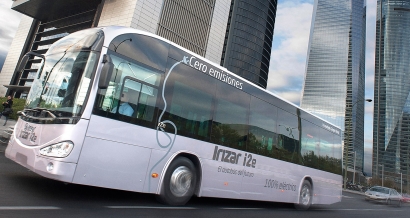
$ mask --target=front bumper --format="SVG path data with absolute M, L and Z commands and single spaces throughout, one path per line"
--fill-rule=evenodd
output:
M 389 198 L 381 196 L 369 195 L 365 195 L 365 200 L 373 201 L 382 203 L 386 203 L 388 199 Z
M 5 156 L 10 159 L 19 164 L 36 173 L 40 175 L 48 178 L 65 182 L 72 182 L 74 173 L 76 168 L 76 164 L 61 161 L 56 158 L 49 158 L 42 156 L 38 153 L 39 147 L 37 146 L 27 146 L 21 143 L 16 139 L 13 133 L 5 151 Z

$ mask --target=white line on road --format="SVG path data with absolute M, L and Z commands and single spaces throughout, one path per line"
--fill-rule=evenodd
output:
M 221 208 L 219 209 L 230 210 L 255 210 L 264 209 L 262 208 Z
M 114 209 L 198 209 L 194 207 L 163 207 L 147 206 L 106 206 L 107 208 Z
M 311 210 L 329 211 L 401 211 L 403 210 L 399 210 L 383 209 L 313 209 Z
M 0 206 L 0 210 L 55 210 L 60 209 L 62 208 L 50 206 Z

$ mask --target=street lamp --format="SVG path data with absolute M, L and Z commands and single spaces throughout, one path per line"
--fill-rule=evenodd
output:
M 345 162 L 345 166 L 344 183 L 344 188 L 346 189 L 347 172 L 348 154 L 348 146 L 350 139 L 350 131 L 352 124 L 353 116 L 352 111 L 354 107 L 354 105 L 358 103 L 363 101 L 372 102 L 372 99 L 361 99 L 359 100 L 358 100 L 352 105 L 350 114 L 351 118 L 350 122 L 349 123 L 348 133 L 347 142 L 344 149 L 345 157 L 344 156 Z

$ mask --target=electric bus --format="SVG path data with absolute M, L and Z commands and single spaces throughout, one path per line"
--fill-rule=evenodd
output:
M 184 205 L 193 196 L 293 203 L 299 209 L 307 209 L 312 204 L 330 204 L 342 201 L 342 140 L 340 128 L 255 85 L 220 66 L 170 41 L 153 34 L 126 27 L 110 26 L 82 30 L 68 35 L 52 44 L 44 55 L 31 51 L 25 55 L 17 69 L 21 70 L 28 61 L 41 59 L 41 64 L 27 98 L 24 110 L 18 112 L 19 117 L 5 152 L 6 157 L 44 177 L 68 183 L 155 194 L 162 203 L 173 205 Z

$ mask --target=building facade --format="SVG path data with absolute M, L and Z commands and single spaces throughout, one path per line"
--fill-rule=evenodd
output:
M 40 59 L 31 59 L 22 72 L 15 72 L 16 66 L 21 57 L 30 50 L 41 54 L 45 53 L 52 43 L 73 32 L 83 29 L 100 26 L 117 25 L 130 27 L 154 33 L 178 44 L 216 63 L 229 59 L 238 53 L 254 55 L 252 60 L 245 56 L 235 59 L 243 63 L 231 63 L 225 66 L 233 72 L 243 76 L 258 85 L 266 88 L 266 83 L 258 81 L 267 81 L 267 71 L 269 67 L 270 51 L 273 35 L 273 27 L 276 11 L 276 0 L 254 0 L 248 9 L 246 1 L 238 0 L 197 0 L 193 1 L 183 0 L 72 0 L 68 1 L 60 0 L 49 1 L 45 0 L 14 0 L 12 9 L 24 14 L 16 35 L 0 75 L 0 95 L 4 95 L 14 93 L 15 97 L 24 97 L 28 92 L 37 72 L 40 63 Z M 257 24 L 257 31 L 250 30 L 256 36 L 246 36 L 242 41 L 257 41 L 257 37 L 268 40 L 258 42 L 243 44 L 242 47 L 232 46 L 240 40 L 239 34 L 240 28 L 250 28 Z M 248 64 L 253 64 L 255 68 L 244 69 Z M 239 25 L 243 20 L 248 26 L 244 27 Z M 264 76 L 263 80 L 253 75 Z M 227 52 L 230 48 L 236 52 Z M 235 40 L 230 40 L 233 33 Z M 236 7 L 241 9 L 232 10 Z
M 374 99 L 373 144 L 373 166 L 372 171 L 373 177 L 384 178 L 384 184 L 392 182 L 399 191 L 401 187 L 409 193 L 410 191 L 410 94 L 410 42 L 407 37 L 410 33 L 410 0 L 377 0 L 376 36 L 375 77 L 374 90 Z
M 267 88 L 267 83 L 274 27 L 276 10 L 277 4 L 277 0 L 260 0 L 256 1 L 238 0 L 231 1 L 231 7 L 229 15 L 222 56 L 221 65 L 240 76 L 258 85 L 263 88 Z
M 305 76 L 301 100 L 301 107 L 326 120 L 344 129 L 344 148 L 347 148 L 348 171 L 352 171 L 355 166 L 356 172 L 363 172 L 364 146 L 364 99 L 365 77 L 365 46 L 366 8 L 364 0 L 348 0 L 344 1 L 336 0 L 315 0 L 310 35 Z

